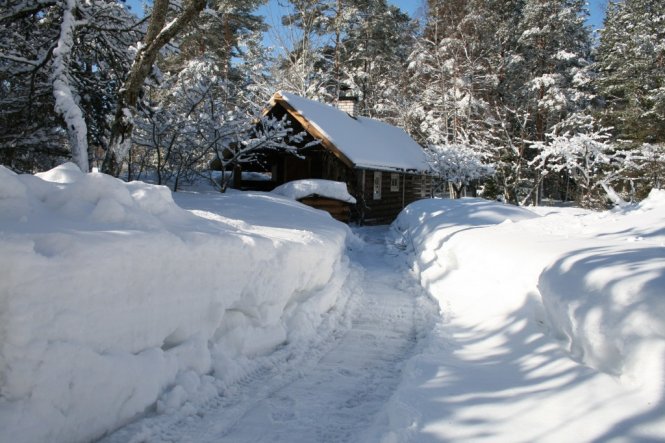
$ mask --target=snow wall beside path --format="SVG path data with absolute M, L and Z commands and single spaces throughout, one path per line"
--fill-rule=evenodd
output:
M 537 208 L 542 217 L 527 209 L 476 199 L 448 200 L 424 200 L 407 207 L 394 224 L 412 242 L 421 279 L 425 286 L 436 286 L 457 271 L 476 272 L 482 282 L 469 282 L 469 289 L 459 298 L 446 299 L 458 314 L 464 313 L 468 319 L 482 324 L 496 317 L 500 322 L 526 303 L 525 296 L 541 303 L 551 331 L 573 358 L 600 371 L 617 376 L 639 377 L 649 352 L 659 360 L 664 359 L 665 343 L 665 191 L 655 190 L 640 204 L 601 213 Z M 489 299 L 485 296 L 488 291 L 473 291 L 474 287 L 492 288 L 492 284 L 513 289 L 514 296 Z M 646 351 L 638 358 L 638 348 Z
M 478 199 L 446 200 L 422 200 L 409 205 L 392 225 L 397 237 L 413 254 L 413 266 L 423 285 L 439 301 L 442 319 L 421 354 L 408 363 L 407 376 L 385 411 L 385 428 L 376 433 L 389 441 L 607 441 L 615 438 L 624 441 L 653 441 L 665 438 L 665 417 L 663 413 L 665 383 L 665 191 L 653 191 L 648 199 L 637 205 L 600 213 L 571 208 L 521 208 Z
M 127 183 L 99 173 L 83 174 L 71 163 L 37 176 L 17 175 L 0 165 L 0 442 L 74 442 L 91 440 L 130 420 L 157 402 L 157 408 L 179 408 L 188 398 L 215 395 L 217 387 L 243 376 L 243 362 L 265 354 L 286 343 L 306 342 L 334 308 L 349 296 L 344 286 L 349 271 L 344 252 L 350 230 L 325 214 L 276 196 L 235 197 L 235 209 L 267 214 L 263 223 L 250 224 L 211 212 L 199 211 L 198 215 L 177 207 L 168 188 L 137 182 Z
M 665 190 L 653 190 L 646 200 L 636 205 L 604 214 L 596 215 L 603 223 L 587 230 L 587 238 L 557 257 L 540 275 L 538 285 L 552 330 L 574 359 L 630 383 L 659 382 L 665 389 Z

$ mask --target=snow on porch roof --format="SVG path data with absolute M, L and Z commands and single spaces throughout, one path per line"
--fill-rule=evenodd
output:
M 272 103 L 283 101 L 299 114 L 358 168 L 369 169 L 415 172 L 430 171 L 423 149 L 401 129 L 374 119 L 362 117 L 353 117 L 335 107 L 300 97 L 294 94 L 280 91 L 273 96 Z

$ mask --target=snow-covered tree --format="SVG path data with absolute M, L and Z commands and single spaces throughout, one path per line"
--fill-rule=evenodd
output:
M 608 5 L 604 26 L 600 34 L 600 41 L 596 54 L 596 65 L 598 73 L 598 88 L 605 101 L 603 120 L 605 124 L 616 128 L 617 135 L 622 139 L 653 143 L 653 142 L 665 142 L 665 4 L 662 0 L 612 0 Z
M 420 123 L 421 137 L 431 144 L 456 143 L 459 139 L 469 137 L 472 133 L 475 138 L 482 138 L 482 128 L 488 107 L 486 96 L 483 92 L 487 87 L 486 82 L 494 83 L 497 81 L 488 70 L 488 58 L 479 40 L 482 33 L 478 33 L 477 25 L 481 22 L 478 11 L 467 12 L 468 3 L 464 1 L 448 2 L 430 1 L 430 17 L 423 37 L 419 39 L 410 57 L 409 69 L 412 75 L 414 91 L 418 96 L 418 100 L 410 111 Z
M 282 28 L 271 30 L 273 39 L 276 43 L 278 53 L 272 74 L 276 80 L 277 89 L 288 90 L 305 97 L 332 103 L 338 71 L 334 65 L 335 57 L 324 54 L 322 48 L 331 40 L 331 33 L 337 32 L 338 39 L 341 34 L 337 29 L 343 23 L 345 8 L 338 7 L 337 0 L 289 0 L 282 3 L 287 10 L 282 19 Z
M 611 137 L 607 128 L 593 129 L 575 133 L 568 131 L 561 134 L 549 133 L 546 141 L 536 143 L 532 146 L 538 153 L 537 157 L 530 164 L 545 176 L 552 173 L 556 174 L 564 172 L 571 178 L 578 190 L 578 203 L 585 207 L 604 207 L 607 200 L 615 204 L 623 204 L 624 200 L 615 190 L 616 184 L 623 180 L 629 179 L 644 166 L 645 156 L 638 150 L 623 150 L 610 141 Z
M 59 0 L 44 2 L 35 0 L 19 1 L 10 0 L 0 15 L 0 77 L 3 90 L 0 118 L 4 124 L 0 130 L 3 152 L 1 156 L 4 162 L 22 170 L 42 169 L 65 157 L 72 157 L 83 170 L 88 170 L 88 144 L 97 147 L 104 144 L 103 134 L 106 128 L 106 113 L 112 105 L 110 97 L 129 64 L 128 46 L 138 37 L 136 17 L 128 13 L 121 4 L 111 0 Z
M 263 42 L 263 34 L 259 32 L 253 32 L 240 37 L 238 44 L 240 55 L 234 64 L 234 78 L 237 107 L 248 110 L 251 115 L 259 114 L 274 93 L 279 89 L 276 85 L 277 81 L 270 69 L 275 62 L 271 47 L 264 47 Z
M 532 172 L 528 162 L 537 152 L 527 148 L 535 141 L 543 141 L 556 125 L 570 116 L 589 107 L 594 97 L 591 90 L 590 59 L 591 40 L 585 21 L 587 10 L 584 0 L 526 0 L 521 7 L 511 43 L 503 57 L 504 63 L 498 88 L 500 98 L 496 108 L 501 130 L 495 133 L 505 146 L 497 176 L 502 181 L 507 200 L 516 203 L 524 202 L 527 195 L 537 203 L 547 187 L 559 186 L 554 176 L 543 177 Z
M 527 0 L 524 7 L 518 29 L 519 34 L 518 45 L 508 67 L 511 78 L 513 91 L 520 105 L 528 114 L 525 138 L 531 140 L 544 140 L 545 135 L 555 125 L 571 114 L 587 107 L 593 97 L 588 91 L 590 82 L 589 71 L 591 42 L 585 19 L 588 14 L 584 0 Z
M 180 72 L 165 74 L 160 84 L 144 88 L 148 94 L 139 113 L 135 119 L 136 129 L 133 139 L 134 146 L 129 150 L 128 179 L 131 179 L 136 167 L 134 161 L 138 160 L 139 173 L 145 170 L 154 171 L 158 184 L 172 183 L 175 191 L 182 178 L 187 178 L 196 171 L 203 169 L 210 159 L 216 135 L 224 124 L 225 109 L 223 105 L 223 83 L 220 79 L 220 69 L 207 58 L 187 61 Z
M 473 147 L 466 141 L 459 141 L 461 142 L 441 145 L 430 145 L 426 151 L 429 162 L 438 179 L 443 186 L 448 185 L 454 198 L 460 198 L 465 187 L 478 182 L 494 173 L 494 169 L 492 165 L 488 163 L 488 155 L 484 155 L 484 149 L 480 149 L 477 146 Z
M 111 128 L 110 139 L 102 167 L 104 171 L 113 175 L 119 175 L 122 162 L 131 147 L 134 118 L 139 97 L 145 81 L 152 71 L 155 62 L 162 48 L 183 31 L 200 13 L 206 5 L 206 0 L 185 0 L 177 12 L 172 11 L 169 0 L 154 0 L 152 7 L 147 31 L 143 39 L 136 47 L 134 59 L 128 74 L 122 85 L 117 96 L 115 116 Z
M 521 165 L 515 152 L 519 151 L 519 144 L 515 142 L 513 116 L 501 86 L 506 76 L 504 54 L 509 53 L 514 47 L 516 40 L 514 24 L 519 20 L 519 2 L 462 0 L 449 1 L 429 0 L 428 19 L 424 32 L 410 56 L 409 77 L 411 92 L 417 99 L 411 102 L 407 110 L 412 122 L 418 122 L 417 130 L 410 130 L 414 136 L 429 145 L 442 146 L 457 146 L 476 151 L 472 158 L 482 158 L 485 163 L 492 163 L 500 173 L 495 179 L 502 180 L 506 189 L 519 180 Z M 469 156 L 461 153 L 461 161 Z
M 402 114 L 397 105 L 401 91 L 399 86 L 404 74 L 404 68 L 414 32 L 414 24 L 410 18 L 396 7 L 388 4 L 386 0 L 292 0 L 285 2 L 288 12 L 282 19 L 283 27 L 279 33 L 272 32 L 281 52 L 274 68 L 273 76 L 277 81 L 279 89 L 289 90 L 306 97 L 334 104 L 341 94 L 341 89 L 358 97 L 358 114 L 395 121 L 400 119 Z
M 340 73 L 339 78 L 358 98 L 358 114 L 400 124 L 404 110 L 401 102 L 403 94 L 402 85 L 408 56 L 411 50 L 414 39 L 415 25 L 409 16 L 396 7 L 388 4 L 385 0 L 347 0 L 347 9 L 354 12 L 345 22 L 341 41 L 336 42 L 340 49 L 337 63 Z
M 249 163 L 261 163 L 267 155 L 271 155 L 277 151 L 303 158 L 298 149 L 306 149 L 311 146 L 318 144 L 318 140 L 303 145 L 306 133 L 302 132 L 295 133 L 286 115 L 280 119 L 270 116 L 261 116 L 256 119 L 238 124 L 230 127 L 222 143 L 222 149 L 217 150 L 217 157 L 221 162 L 223 172 L 232 167 Z M 222 191 L 228 186 L 228 176 L 222 179 Z
M 648 182 L 648 190 L 653 188 L 658 189 L 662 189 L 665 185 L 665 144 L 655 144 L 643 143 L 639 149 L 640 154 L 643 158 L 644 165 L 642 169 L 641 177 Z M 648 195 L 645 192 L 644 196 Z
M 247 90 L 252 78 L 245 78 L 241 69 L 234 81 L 229 80 L 229 71 L 218 65 L 215 56 L 203 55 L 185 62 L 180 71 L 164 73 L 159 84 L 149 84 L 144 88 L 147 93 L 135 121 L 136 127 L 132 148 L 129 152 L 128 174 L 149 173 L 160 184 L 170 184 L 176 191 L 180 183 L 199 175 L 209 176 L 211 162 L 216 159 L 223 171 L 244 163 L 259 161 L 267 152 L 278 150 L 293 153 L 302 140 L 302 135 L 293 134 L 288 122 L 261 117 L 261 108 L 254 103 L 248 104 Z M 221 184 L 223 190 L 227 184 L 228 174 Z

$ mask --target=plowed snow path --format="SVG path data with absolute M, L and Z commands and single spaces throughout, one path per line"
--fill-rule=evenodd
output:
M 387 227 L 357 229 L 357 233 L 365 239 L 365 248 L 350 252 L 352 265 L 362 269 L 360 287 L 349 302 L 347 316 L 349 324 L 312 348 L 306 356 L 295 362 L 285 361 L 257 371 L 219 397 L 209 402 L 195 413 L 178 417 L 158 416 L 141 420 L 111 435 L 106 441 L 162 442 L 341 442 L 358 441 L 400 382 L 403 364 L 414 353 L 420 337 L 428 331 L 437 308 L 410 274 L 406 265 L 400 262 L 400 252 L 386 244 Z

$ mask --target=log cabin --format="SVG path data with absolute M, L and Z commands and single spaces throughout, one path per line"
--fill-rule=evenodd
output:
M 351 209 L 351 220 L 361 224 L 379 224 L 392 222 L 402 209 L 413 201 L 431 196 L 432 183 L 429 166 L 423 148 L 401 129 L 377 120 L 355 115 L 355 99 L 341 97 L 337 107 L 300 97 L 289 92 L 276 92 L 263 114 L 281 118 L 286 116 L 295 133 L 306 132 L 300 152 L 302 158 L 285 154 L 272 154 L 267 160 L 274 186 L 295 180 L 313 178 L 345 182 L 349 192 L 357 200 Z M 314 140 L 319 141 L 312 146 Z

